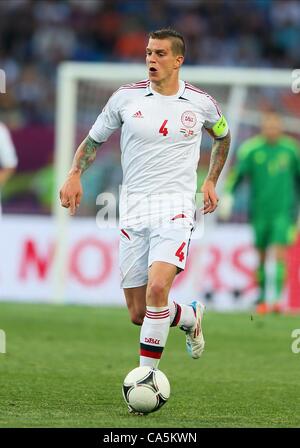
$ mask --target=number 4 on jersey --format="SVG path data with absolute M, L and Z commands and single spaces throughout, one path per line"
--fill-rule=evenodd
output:
M 184 259 L 184 254 L 183 250 L 186 245 L 186 244 L 184 241 L 177 250 L 175 254 L 175 256 L 177 256 L 178 257 L 180 262 L 182 262 Z
M 159 130 L 159 133 L 163 134 L 165 137 L 168 133 L 168 128 L 167 130 L 166 125 L 168 121 L 169 120 L 164 120 L 164 121 L 161 126 Z

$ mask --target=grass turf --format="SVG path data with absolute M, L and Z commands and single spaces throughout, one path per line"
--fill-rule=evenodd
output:
M 168 343 L 160 364 L 161 370 L 165 372 L 171 382 L 171 396 L 168 403 L 158 412 L 141 417 L 128 414 L 121 393 L 121 386 L 126 373 L 138 365 L 138 350 L 139 328 L 130 324 L 126 309 L 118 308 L 0 303 L 0 327 L 6 332 L 7 344 L 7 354 L 0 354 L 0 427 L 94 427 L 103 428 L 146 427 L 150 428 L 253 427 L 300 427 L 299 369 L 300 365 L 300 356 L 291 351 L 291 331 L 300 327 L 299 317 L 276 315 L 251 318 L 250 313 L 226 314 L 207 312 L 204 321 L 204 332 L 206 340 L 206 351 L 200 360 L 191 360 L 186 353 L 184 334 L 176 328 L 170 329 Z

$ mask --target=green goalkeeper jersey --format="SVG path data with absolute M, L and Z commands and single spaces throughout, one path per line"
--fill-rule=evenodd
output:
M 248 178 L 250 182 L 250 216 L 252 220 L 274 217 L 280 215 L 288 215 L 291 217 L 296 217 L 299 195 L 300 173 L 300 149 L 296 141 L 286 136 L 282 136 L 273 144 L 267 141 L 262 134 L 245 141 L 239 149 L 237 155 L 237 163 L 233 171 L 229 177 L 227 185 L 229 192 L 233 192 L 237 186 L 244 177 Z

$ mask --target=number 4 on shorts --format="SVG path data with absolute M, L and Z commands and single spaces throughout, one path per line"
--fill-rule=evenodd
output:
M 175 256 L 177 256 L 178 257 L 180 262 L 182 262 L 184 259 L 184 254 L 183 250 L 186 245 L 186 244 L 184 241 L 177 250 L 175 254 Z

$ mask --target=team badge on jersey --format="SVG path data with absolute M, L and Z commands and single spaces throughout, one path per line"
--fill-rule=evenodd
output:
M 195 113 L 191 111 L 184 111 L 181 117 L 181 121 L 183 125 L 187 128 L 192 128 L 196 125 L 197 121 Z

